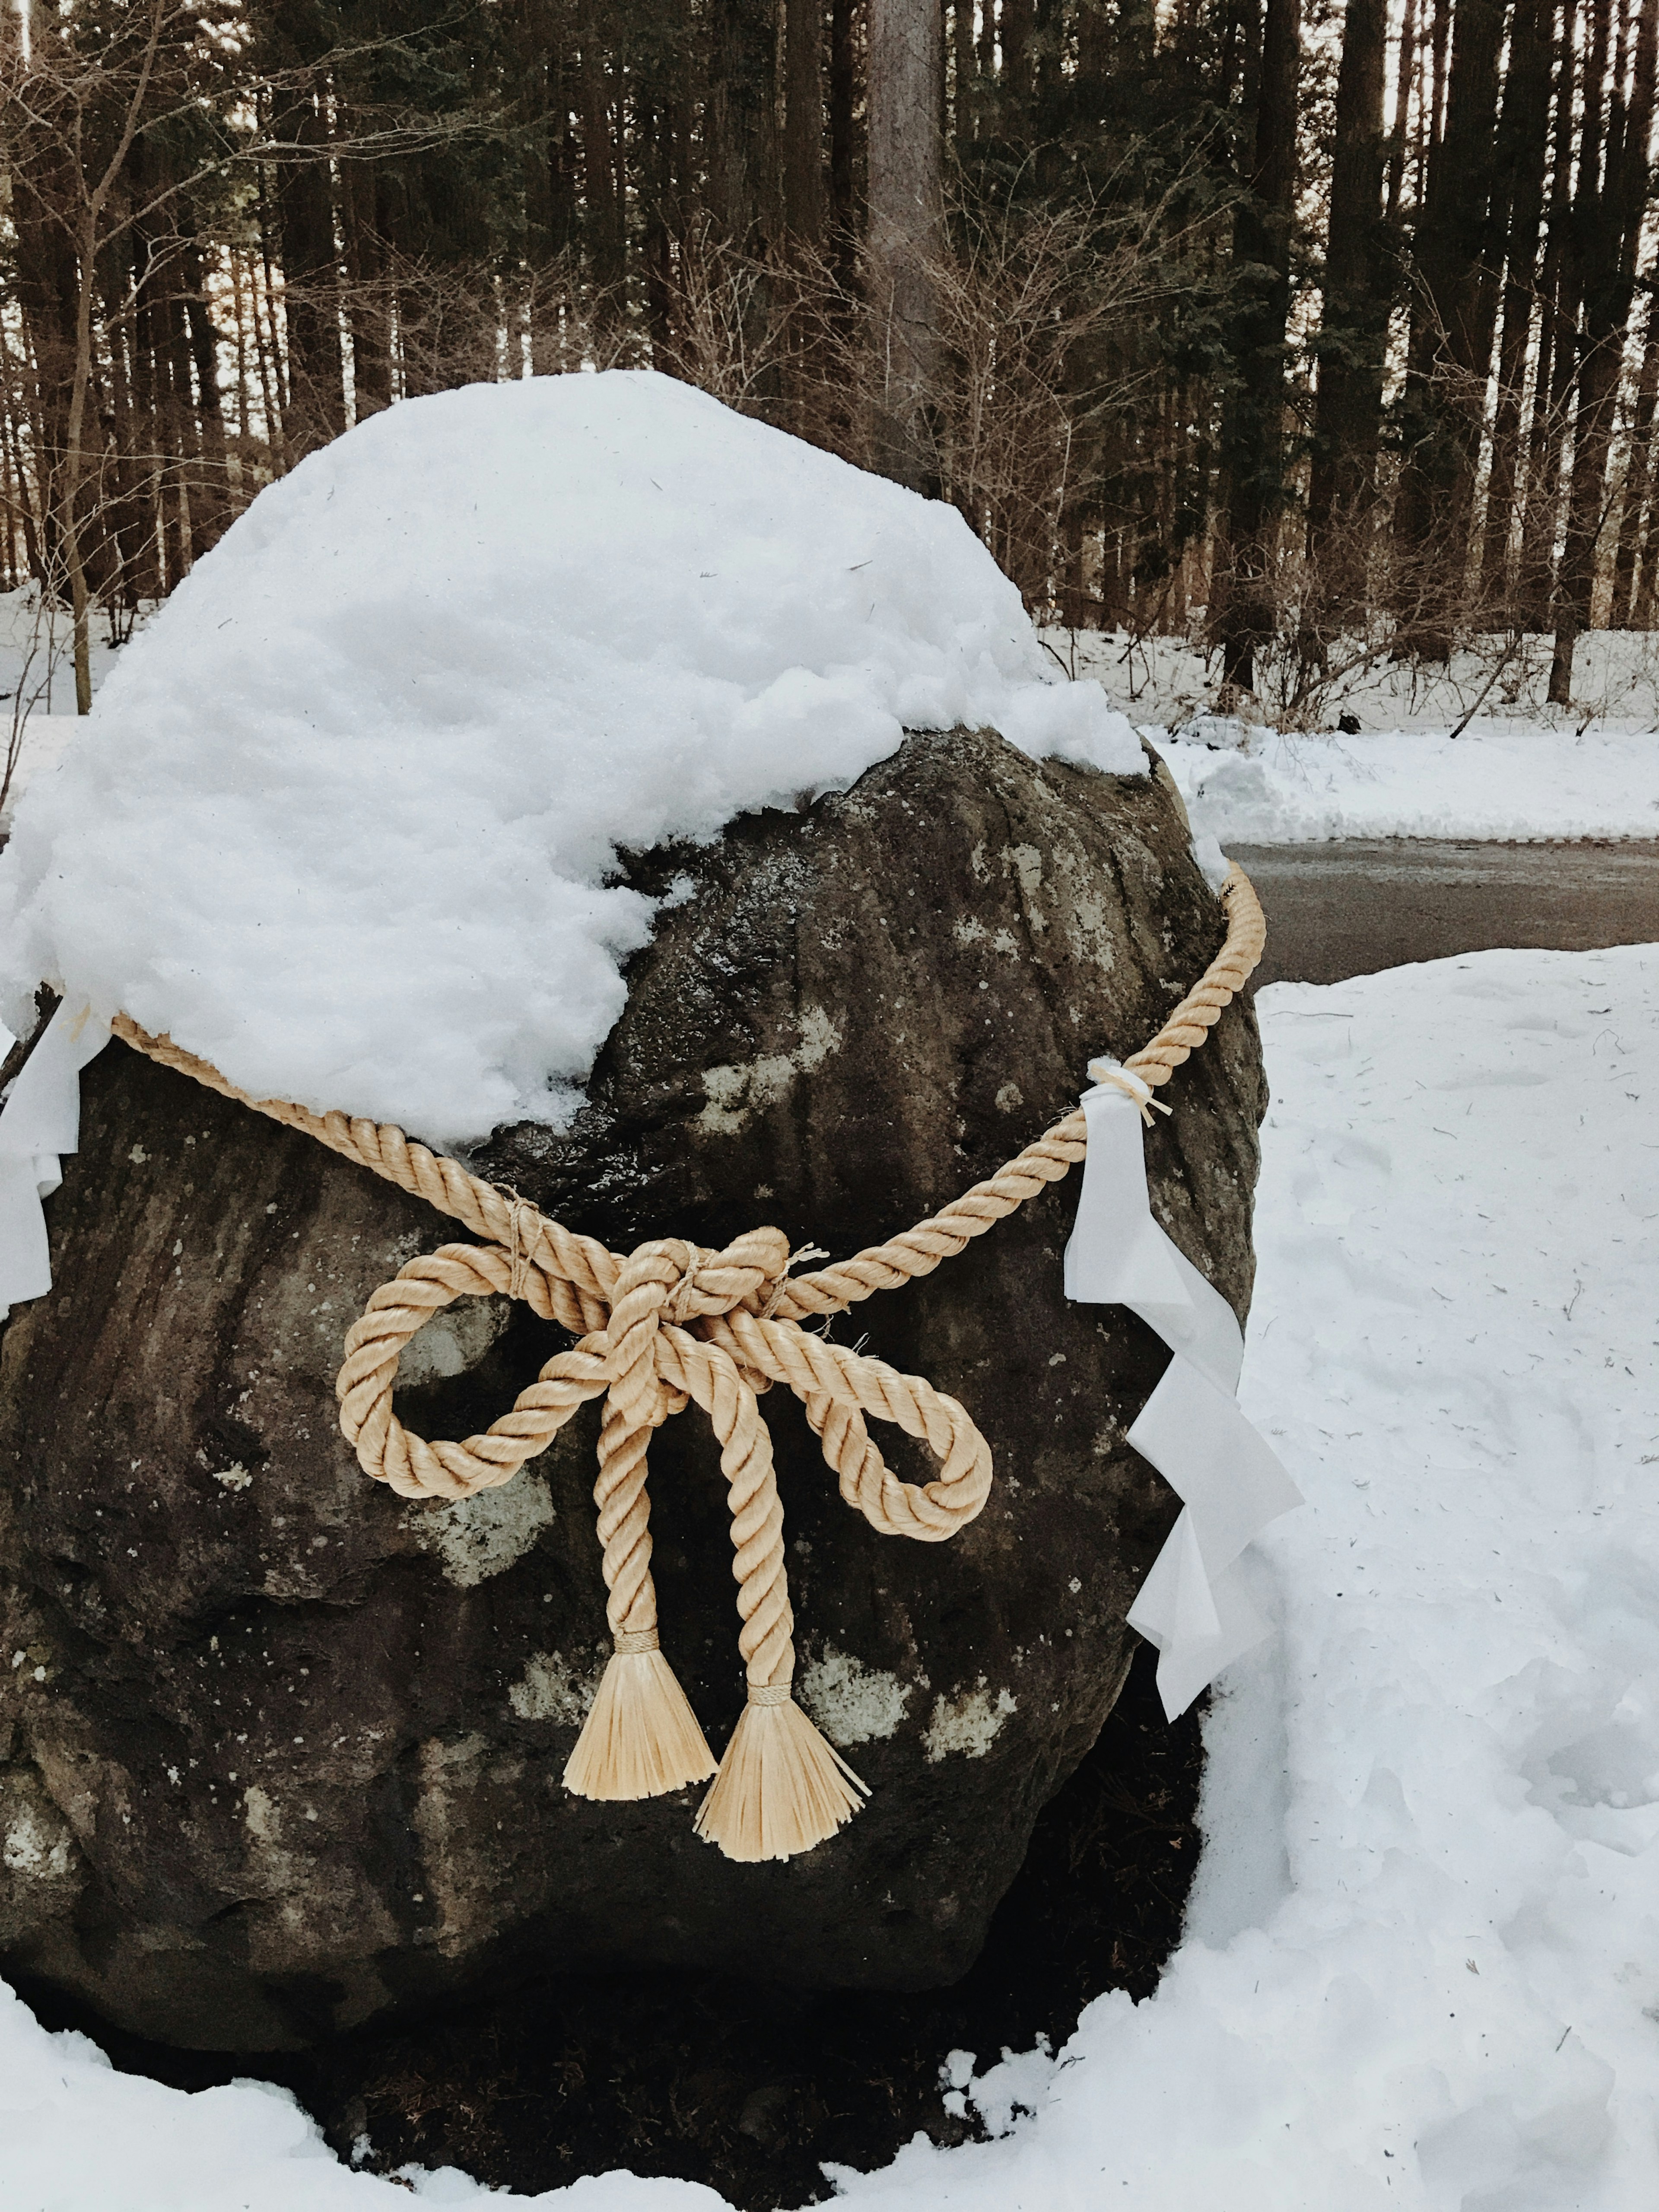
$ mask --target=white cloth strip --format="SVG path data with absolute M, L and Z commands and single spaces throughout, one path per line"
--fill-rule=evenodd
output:
M 0 1117 L 0 1320 L 14 1305 L 44 1295 L 52 1286 L 49 1245 L 42 1201 L 62 1184 L 61 1156 L 78 1149 L 80 1118 L 80 1072 L 109 1039 L 108 1025 L 94 1018 L 89 1007 L 61 1004 L 15 1079 Z
M 1222 1669 L 1268 1632 L 1231 1571 L 1248 1544 L 1272 1520 L 1304 1501 L 1275 1456 L 1240 1412 L 1235 1396 L 1244 1351 L 1242 1333 L 1229 1304 L 1187 1259 L 1151 1214 L 1139 1107 L 1127 1089 L 1107 1080 L 1083 1095 L 1089 1144 L 1076 1218 L 1065 1257 L 1065 1293 L 1076 1301 L 1126 1305 L 1157 1331 L 1176 1355 L 1128 1434 L 1128 1441 L 1170 1483 L 1184 1508 L 1127 1615 L 1128 1623 L 1159 1650 L 1158 1689 L 1169 1718 L 1180 1715 Z

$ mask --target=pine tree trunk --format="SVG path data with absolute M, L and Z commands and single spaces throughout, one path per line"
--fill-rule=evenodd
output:
M 974 136 L 976 75 L 975 9 L 971 0 L 955 0 L 951 10 L 952 57 L 952 94 L 951 114 L 957 161 L 964 165 L 970 156 Z
M 776 58 L 777 29 L 775 0 L 710 0 L 708 87 L 705 118 L 708 203 L 714 223 L 724 239 L 747 253 L 763 254 L 777 227 Z
M 787 0 L 786 30 L 786 143 L 784 169 L 786 222 L 792 235 L 815 246 L 822 240 L 824 226 L 823 95 L 823 0 Z
M 200 455 L 197 491 L 194 498 L 195 543 L 193 556 L 198 558 L 224 533 L 230 519 L 228 453 L 218 365 L 220 335 L 209 308 L 204 265 L 199 247 L 192 241 L 183 262 L 184 289 L 181 301 L 196 386 L 196 409 Z
M 838 241 L 844 248 L 848 247 L 856 230 L 858 209 L 856 138 L 856 113 L 860 90 L 857 57 L 858 33 L 862 10 L 861 0 L 832 0 L 830 20 L 830 94 L 831 222 Z
M 583 0 L 580 24 L 580 76 L 583 180 L 592 279 L 596 288 L 618 311 L 622 303 L 615 297 L 624 276 L 624 244 L 616 170 L 606 52 L 598 0 Z
M 1648 152 L 1654 108 L 1656 63 L 1659 58 L 1659 14 L 1650 4 L 1641 12 L 1629 113 L 1616 112 L 1604 123 L 1601 101 L 1586 95 L 1574 228 L 1579 245 L 1583 319 L 1565 537 L 1557 586 L 1555 641 L 1548 691 L 1552 703 L 1570 704 L 1576 642 L 1592 619 L 1598 550 L 1607 516 L 1607 473 L 1612 434 L 1649 182 Z M 1597 0 L 1590 64 L 1599 86 L 1606 84 L 1610 0 Z
M 1534 315 L 1534 291 L 1549 140 L 1550 74 L 1557 0 L 1518 0 L 1511 27 L 1510 58 L 1499 128 L 1498 164 L 1499 187 L 1507 212 L 1501 337 L 1498 346 L 1496 404 L 1480 563 L 1480 599 L 1489 621 L 1514 619 L 1510 546 L 1514 530 L 1524 378 Z
M 868 216 L 869 302 L 885 368 L 874 432 L 875 459 L 884 472 L 917 490 L 937 491 L 939 468 L 928 412 L 938 386 L 939 343 L 937 269 L 944 250 L 940 112 L 942 17 L 940 0 L 871 0 L 868 73 Z
M 1330 580 L 1340 599 L 1354 598 L 1363 587 L 1363 551 L 1357 568 L 1352 540 L 1370 503 L 1379 434 L 1389 299 L 1379 235 L 1384 159 L 1382 129 L 1388 0 L 1348 0 L 1335 101 L 1334 139 L 1318 366 L 1319 376 L 1309 504 L 1309 539 L 1316 560 L 1340 569 Z M 1345 544 L 1333 544 L 1333 524 Z
M 284 163 L 278 172 L 276 196 L 280 224 L 289 400 L 285 424 L 290 464 L 344 430 L 346 410 L 330 168 L 323 156 L 327 143 L 326 125 L 314 97 L 301 97 L 272 121 L 275 136 L 307 149 L 303 157 Z
M 1540 323 L 1527 441 L 1516 597 L 1520 621 L 1529 632 L 1540 635 L 1548 626 L 1564 430 L 1563 402 L 1574 370 L 1574 330 L 1564 313 L 1571 200 L 1578 0 L 1563 0 L 1553 61 L 1551 171 L 1543 261 L 1538 288 Z
M 1243 693 L 1255 690 L 1256 655 L 1278 627 L 1272 584 L 1273 544 L 1285 501 L 1284 453 L 1285 355 L 1291 295 L 1290 267 L 1300 49 L 1300 0 L 1267 0 L 1262 27 L 1254 168 L 1249 194 L 1242 203 L 1234 226 L 1233 256 L 1241 299 L 1233 338 L 1239 386 L 1224 432 L 1228 499 L 1224 566 L 1218 592 L 1224 686 Z
M 1483 278 L 1496 143 L 1500 52 L 1505 11 L 1502 0 L 1462 0 L 1453 31 L 1440 140 L 1431 158 L 1428 196 L 1418 228 L 1415 258 L 1420 299 L 1407 385 L 1405 429 L 1408 447 L 1396 527 L 1407 562 L 1399 607 L 1404 647 L 1439 661 L 1449 657 L 1453 624 L 1464 597 L 1469 527 L 1491 356 L 1492 289 Z
M 1650 546 L 1656 535 L 1650 505 L 1655 480 L 1652 441 L 1656 404 L 1659 400 L 1659 290 L 1650 299 L 1643 356 L 1633 409 L 1608 625 L 1617 629 L 1646 626 L 1635 621 L 1639 581 L 1638 554 L 1644 516 L 1648 517 L 1648 537 Z

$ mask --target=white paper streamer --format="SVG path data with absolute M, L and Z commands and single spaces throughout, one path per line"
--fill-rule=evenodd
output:
M 1151 1214 L 1139 1108 L 1125 1090 L 1106 1082 L 1083 1095 L 1089 1144 L 1076 1219 L 1065 1256 L 1065 1291 L 1075 1301 L 1127 1305 L 1159 1334 L 1176 1355 L 1128 1434 L 1128 1442 L 1159 1471 L 1183 1502 L 1183 1510 L 1127 1615 L 1128 1623 L 1160 1650 L 1158 1684 L 1167 1716 L 1173 1720 L 1229 1662 L 1265 1637 L 1268 1628 L 1241 1590 L 1232 1566 L 1250 1540 L 1270 1522 L 1303 1500 L 1275 1456 L 1240 1412 L 1235 1395 L 1243 1352 L 1242 1331 L 1228 1303 L 1178 1249 Z
M 78 1149 L 80 1115 L 79 1073 L 108 1040 L 108 1025 L 93 1018 L 89 1006 L 60 1006 L 18 1073 L 0 1116 L 0 1320 L 13 1305 L 44 1295 L 52 1286 L 48 1238 L 41 1201 L 61 1184 L 61 1156 Z

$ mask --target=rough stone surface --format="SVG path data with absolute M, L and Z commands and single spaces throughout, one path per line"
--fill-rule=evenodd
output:
M 691 1833 L 696 1794 L 618 1808 L 572 1799 L 558 1780 L 607 1648 L 592 1504 L 593 1407 L 508 1487 L 455 1507 L 412 1504 L 368 1484 L 335 1427 L 333 1381 L 343 1331 L 378 1282 L 456 1228 L 321 1148 L 113 1045 L 87 1072 L 82 1147 L 50 1207 L 56 1289 L 7 1325 L 0 1360 L 0 1967 L 60 1987 L 131 2032 L 201 2049 L 276 2049 L 537 1972 L 681 1965 L 817 1985 L 922 1989 L 965 1971 L 1046 1802 L 1097 1735 L 1127 1663 L 1125 1612 L 1177 1509 L 1123 1438 L 1168 1355 L 1133 1316 L 1065 1303 L 1059 1267 L 1077 1191 L 1070 1177 L 924 1282 L 859 1307 L 834 1329 L 963 1399 L 993 1445 L 998 1482 L 982 1517 L 945 1547 L 880 1538 L 845 1506 L 790 1394 L 762 1401 L 777 1446 L 804 1702 L 874 1789 L 864 1813 L 820 1849 L 789 1863 L 737 1867 Z M 906 1224 L 994 1168 L 1073 1102 L 1091 1054 L 1139 1046 L 1219 945 L 1224 918 L 1191 859 L 1178 802 L 1168 783 L 1032 763 L 989 733 L 913 738 L 848 793 L 737 823 L 717 845 L 630 860 L 641 884 L 674 890 L 573 1131 L 501 1131 L 476 1164 L 619 1249 L 663 1233 L 717 1245 L 760 1221 L 842 1255 Z M 1237 1007 L 1175 1081 L 1149 1150 L 1156 1204 L 1172 1236 L 1243 1313 L 1263 1084 L 1253 1018 Z M 653 1439 L 652 1496 L 663 1643 L 718 1750 L 742 1699 L 727 1526 L 715 1447 L 694 1407 Z M 488 1424 L 562 1338 L 495 1301 L 453 1308 L 410 1346 L 399 1410 L 425 1434 L 461 1436 Z M 890 1463 L 925 1480 L 916 1448 L 881 1429 Z

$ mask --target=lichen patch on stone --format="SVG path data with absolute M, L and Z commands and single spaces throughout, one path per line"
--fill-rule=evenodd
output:
M 1006 1687 L 997 1692 L 994 1701 L 981 1678 L 977 1686 L 953 1699 L 938 1696 L 923 1741 L 925 1755 L 933 1764 L 957 1752 L 971 1758 L 983 1757 L 1007 1718 L 1017 1709 L 1017 1700 Z
M 462 1298 L 427 1322 L 404 1346 L 398 1362 L 398 1381 L 405 1385 L 456 1376 L 477 1366 L 509 1322 L 512 1309 L 507 1299 Z
M 63 1880 L 71 1873 L 74 1845 L 70 1830 L 27 1771 L 14 1771 L 3 1778 L 3 1789 L 0 1795 L 0 1865 L 7 1873 L 37 1881 Z
M 421 1548 L 439 1554 L 446 1578 L 457 1588 L 468 1589 L 502 1572 L 526 1553 L 556 1516 L 548 1484 L 541 1476 L 520 1474 L 507 1484 L 414 1516 L 412 1526 Z
M 802 1668 L 795 1679 L 800 1702 L 831 1742 L 843 1747 L 873 1740 L 891 1738 L 901 1723 L 915 1686 L 890 1672 L 867 1667 L 856 1658 L 826 1644 L 821 1656 Z
M 734 1135 L 740 1132 L 751 1115 L 781 1098 L 798 1075 L 811 1072 L 842 1047 L 842 1030 L 820 1006 L 803 1006 L 798 1021 L 802 1040 L 792 1053 L 763 1055 L 746 1064 L 714 1066 L 703 1071 L 702 1079 L 708 1101 L 696 1125 L 704 1135 Z
M 523 1676 L 508 1689 L 508 1703 L 514 1713 L 523 1721 L 548 1721 L 564 1725 L 578 1725 L 585 1717 L 597 1691 L 605 1662 L 567 1662 L 561 1653 L 534 1653 L 527 1662 Z

